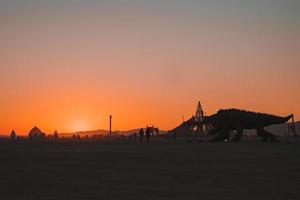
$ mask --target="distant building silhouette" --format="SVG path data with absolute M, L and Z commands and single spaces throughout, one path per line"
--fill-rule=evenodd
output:
M 204 124 L 208 125 L 212 127 L 209 131 L 211 135 L 214 135 L 212 141 L 228 141 L 230 140 L 236 142 L 240 141 L 243 134 L 243 129 L 252 129 L 256 130 L 258 136 L 262 136 L 262 141 L 266 142 L 269 141 L 278 141 L 275 135 L 269 131 L 265 130 L 265 127 L 278 124 L 283 124 L 290 120 L 293 116 L 293 114 L 285 117 L 282 117 L 270 114 L 254 112 L 249 111 L 245 110 L 235 109 L 226 109 L 224 110 L 220 110 L 216 113 L 210 116 L 205 117 Z M 231 138 L 230 134 L 231 131 L 237 131 Z

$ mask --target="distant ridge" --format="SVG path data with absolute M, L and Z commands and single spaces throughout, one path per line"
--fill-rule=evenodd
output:
M 109 130 L 108 130 L 98 129 L 100 130 L 83 131 L 79 131 L 71 133 L 59 133 L 60 136 L 64 136 L 67 137 L 71 136 L 75 134 L 77 135 L 78 134 L 81 136 L 87 136 L 85 135 L 91 136 L 95 135 L 100 136 L 108 135 L 110 133 Z M 139 129 L 130 129 L 132 130 L 118 131 L 119 130 L 113 131 L 113 134 L 124 135 L 126 136 L 134 133 L 138 133 Z
M 101 136 L 109 134 L 109 130 L 106 130 L 101 129 L 97 130 L 87 131 L 82 131 L 67 133 L 59 133 L 59 136 L 69 137 L 75 134 L 80 134 L 78 135 L 83 136 L 90 135 L 88 136 L 96 135 Z M 281 136 L 288 135 L 288 128 L 286 127 L 292 123 L 287 123 L 283 124 L 273 125 L 265 128 L 267 130 L 273 133 L 278 136 Z M 134 133 L 138 133 L 139 129 L 130 129 L 132 130 L 118 131 L 114 131 L 113 133 L 120 135 L 124 135 L 126 136 Z M 300 121 L 296 121 L 295 124 L 297 134 L 300 136 Z M 9 137 L 9 133 L 6 134 L 1 132 L 0 137 Z M 160 133 L 163 134 L 167 133 L 167 131 L 165 131 L 161 130 Z M 24 137 L 27 135 L 22 135 L 20 136 Z M 47 133 L 45 134 L 49 135 L 49 133 Z M 255 132 L 254 129 L 253 132 Z M 19 135 L 18 132 L 17 135 Z
M 279 124 L 266 127 L 266 131 L 267 130 L 278 136 L 281 136 L 288 135 L 288 125 L 291 125 L 291 123 L 285 123 L 283 124 Z M 103 130 L 99 129 L 101 130 L 84 131 L 80 131 L 72 133 L 60 133 L 61 136 L 67 136 L 65 137 L 71 136 L 75 134 L 80 134 L 78 135 L 83 136 L 90 135 L 88 136 L 96 135 L 100 136 L 109 134 L 109 130 Z M 139 129 L 130 129 L 132 130 L 120 131 L 114 131 L 113 133 L 115 134 L 122 135 L 126 136 L 134 133 L 138 133 L 139 131 Z M 297 134 L 300 136 L 300 121 L 296 121 L 295 124 Z M 160 133 L 163 134 L 167 133 L 167 131 L 165 131 L 161 130 Z M 253 130 L 253 134 L 255 131 L 256 130 Z

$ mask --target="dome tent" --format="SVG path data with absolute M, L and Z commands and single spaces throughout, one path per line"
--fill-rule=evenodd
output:
M 31 129 L 28 135 L 28 136 L 30 139 L 33 138 L 42 138 L 46 137 L 45 133 L 44 133 L 37 127 L 33 127 L 35 128 Z

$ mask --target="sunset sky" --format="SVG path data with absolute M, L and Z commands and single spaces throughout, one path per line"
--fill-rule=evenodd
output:
M 108 129 L 109 114 L 113 114 L 113 129 L 125 130 L 154 124 L 163 129 L 170 129 L 182 122 L 182 116 L 189 117 L 194 114 L 197 103 L 200 100 L 206 113 L 212 114 L 221 108 L 239 108 L 282 115 L 293 113 L 300 119 L 300 0 L 293 0 L 132 0 L 0 0 L 0 134 L 8 134 L 14 128 L 18 134 L 26 134 L 33 126 L 37 126 L 47 133 L 53 133 L 56 128 L 60 133 L 81 130 Z

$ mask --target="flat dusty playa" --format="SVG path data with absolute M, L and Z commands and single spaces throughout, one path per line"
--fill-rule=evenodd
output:
M 170 139 L 161 139 L 148 144 L 130 143 L 125 141 L 116 143 L 112 142 L 88 141 L 49 141 L 37 142 L 0 140 L 0 199 L 106 199 L 218 199 L 300 199 L 300 142 L 293 141 L 276 143 L 263 143 L 256 141 L 244 141 L 240 143 L 188 143 L 184 140 L 171 141 Z

